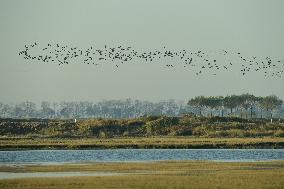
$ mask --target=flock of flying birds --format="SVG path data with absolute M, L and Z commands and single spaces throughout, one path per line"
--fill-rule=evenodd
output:
M 186 68 L 190 68 L 194 70 L 196 75 L 205 73 L 215 75 L 221 71 L 227 71 L 238 72 L 244 76 L 254 71 L 263 73 L 265 77 L 281 77 L 284 72 L 284 60 L 274 60 L 270 57 L 260 58 L 254 56 L 249 58 L 244 56 L 239 52 L 233 53 L 226 50 L 223 50 L 219 52 L 208 53 L 200 50 L 196 51 L 178 50 L 180 51 L 172 50 L 168 50 L 165 46 L 159 50 L 155 50 L 142 52 L 136 50 L 132 47 L 116 46 L 118 47 L 109 47 L 106 45 L 102 48 L 96 48 L 92 46 L 84 50 L 77 47 L 69 47 L 65 45 L 55 44 L 46 44 L 48 45 L 43 47 L 36 42 L 30 45 L 25 45 L 25 49 L 19 52 L 19 55 L 25 58 L 23 59 L 40 61 L 44 63 L 56 63 L 59 65 L 63 65 L 73 63 L 81 63 L 94 65 L 98 66 L 104 63 L 109 63 L 113 62 L 116 67 L 118 67 L 124 63 L 134 61 L 152 63 L 159 62 L 163 62 L 167 67 L 171 68 L 180 65 Z

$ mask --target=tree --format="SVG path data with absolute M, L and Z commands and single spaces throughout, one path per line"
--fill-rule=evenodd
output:
M 24 102 L 23 102 L 19 104 L 16 104 L 13 110 L 13 113 L 15 117 L 20 118 L 27 118 L 36 117 L 36 112 L 37 112 L 36 108 L 36 104 L 32 102 L 28 101 Z
M 212 109 L 213 111 L 222 107 L 223 107 L 223 99 L 225 99 L 221 96 L 216 96 L 218 97 L 212 96 L 208 97 L 206 97 L 204 101 L 204 105 L 209 108 L 211 109 L 211 118 L 212 116 Z M 223 115 L 223 109 L 222 111 L 222 117 Z
M 220 110 L 221 107 L 221 117 L 225 116 L 224 115 L 224 97 L 222 96 L 216 96 L 214 102 L 215 100 L 215 108 L 216 108 Z
M 13 110 L 14 117 L 19 118 L 24 117 L 25 113 L 25 112 L 22 106 L 18 104 L 16 104 Z
M 206 98 L 203 96 L 198 96 L 192 99 L 188 102 L 188 105 L 198 108 L 199 110 L 200 115 L 202 115 L 202 108 L 203 108 L 205 107 L 207 103 L 206 102 Z
M 259 101 L 261 99 L 258 97 L 254 97 L 256 96 L 246 93 L 248 94 L 243 94 L 241 95 L 239 100 L 240 104 L 240 105 L 244 110 L 245 108 L 246 114 L 246 118 L 248 118 L 248 117 L 247 113 L 250 108 L 250 116 L 252 119 L 253 113 L 253 108 L 255 108 L 255 107 Z
M 13 115 L 12 116 L 13 110 L 13 106 L 9 105 L 10 104 L 5 104 L 0 102 L 0 117 L 12 117 Z
M 43 101 L 41 104 L 41 111 L 42 117 L 47 118 L 49 118 L 54 117 L 55 113 L 55 112 L 51 107 L 51 103 L 47 102 L 48 101 Z
M 36 104 L 32 102 L 28 101 L 27 101 L 23 103 L 24 110 L 25 112 L 25 116 L 28 117 L 35 117 L 36 111 Z
M 236 95 L 230 95 L 232 96 L 227 96 L 225 97 L 223 103 L 224 101 L 224 107 L 225 107 L 229 109 L 230 109 L 230 114 L 234 113 L 233 112 L 233 108 L 234 110 L 237 106 L 238 108 L 239 102 L 239 97 Z
M 61 102 L 60 104 L 60 108 L 59 113 L 60 111 L 60 116 L 66 118 L 70 118 L 74 117 L 74 103 L 72 102 Z
M 86 111 L 85 109 L 86 117 L 93 117 L 95 114 L 93 106 L 93 104 L 88 102 L 86 105 Z
M 283 101 L 278 98 L 278 97 L 274 95 L 269 95 L 271 96 L 267 96 L 261 99 L 260 104 L 260 106 L 261 108 L 266 110 L 267 112 L 270 111 L 270 117 L 272 121 L 273 115 L 273 110 L 277 109 L 278 108 L 282 105 Z

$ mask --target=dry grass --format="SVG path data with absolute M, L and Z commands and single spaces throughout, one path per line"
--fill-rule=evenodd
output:
M 184 161 L 180 162 L 167 162 L 145 163 L 98 163 L 86 165 L 75 165 L 47 166 L 29 166 L 23 167 L 21 171 L 106 171 L 127 172 L 131 174 L 127 176 L 76 177 L 56 178 L 34 178 L 24 179 L 0 180 L 0 189 L 21 188 L 46 189 L 85 189 L 98 188 L 102 189 L 121 188 L 126 189 L 131 188 L 150 189 L 163 188 L 167 189 L 182 188 L 208 189 L 227 188 L 233 189 L 238 188 L 253 188 L 257 189 L 268 188 L 284 188 L 284 161 L 266 162 L 242 163 L 226 163 L 190 161 Z M 145 173 L 142 175 L 130 175 L 134 172 Z M 148 174 L 147 171 L 153 171 Z
M 0 149 L 47 149 L 54 148 L 65 149 L 102 148 L 282 148 L 284 145 L 284 137 L 276 138 L 266 137 L 268 138 L 203 138 L 181 137 L 153 137 L 145 138 L 147 137 L 137 138 L 121 138 L 101 139 L 95 138 L 73 139 L 67 139 L 37 138 L 5 138 L 1 137 L 0 140 Z

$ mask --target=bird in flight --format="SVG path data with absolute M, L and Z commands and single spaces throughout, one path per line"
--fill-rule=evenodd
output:
M 270 76 L 273 77 L 281 77 L 284 72 L 284 60 L 276 60 L 269 57 L 262 58 L 254 56 L 250 57 L 247 57 L 239 52 L 235 53 L 228 50 L 222 50 L 222 53 L 209 53 L 201 50 L 191 51 L 183 49 L 179 50 L 167 49 L 165 45 L 161 49 L 149 50 L 135 50 L 134 47 L 121 45 L 109 47 L 109 45 L 104 45 L 103 48 L 99 48 L 92 46 L 86 49 L 72 46 L 48 43 L 47 45 L 40 47 L 40 43 L 35 42 L 29 45 L 24 45 L 24 50 L 20 51 L 18 54 L 27 60 L 37 60 L 38 62 L 49 63 L 56 63 L 59 65 L 67 65 L 71 63 L 81 63 L 91 65 L 98 65 L 106 63 L 114 62 L 116 67 L 127 62 L 136 61 L 148 63 L 162 62 L 166 62 L 165 66 L 168 68 L 173 68 L 177 65 L 183 65 L 182 67 L 186 69 L 190 68 L 195 70 L 196 75 L 208 73 L 213 73 L 213 75 L 217 75 L 217 71 L 231 71 L 235 72 L 238 70 L 241 76 L 245 76 L 252 72 L 261 72 L 266 77 Z M 37 53 L 35 53 L 35 48 L 38 48 Z

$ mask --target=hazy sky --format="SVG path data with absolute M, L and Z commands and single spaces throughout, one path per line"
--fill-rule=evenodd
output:
M 18 54 L 23 48 L 25 44 L 30 44 L 36 41 L 41 44 L 52 43 L 57 43 L 87 48 L 92 45 L 103 47 L 104 43 L 110 46 L 129 45 L 138 49 L 153 49 L 165 46 L 174 49 L 199 49 L 209 51 L 220 51 L 224 49 L 236 52 L 240 52 L 246 55 L 264 57 L 269 56 L 284 60 L 284 0 L 278 0 L 119 0 L 102 0 L 98 1 L 70 0 L 24 0 L 0 0 L 0 101 L 9 102 L 29 100 L 38 102 L 43 100 L 58 101 L 80 100 L 97 101 L 104 99 L 122 99 L 129 98 L 154 101 L 169 99 L 185 100 L 198 95 L 218 95 L 237 94 L 249 92 L 259 96 L 275 94 L 284 100 L 284 78 L 265 78 L 261 75 L 253 73 L 243 77 L 236 73 L 221 73 L 216 76 L 205 74 L 197 77 L 192 71 L 179 67 L 172 69 L 156 64 L 150 65 L 137 63 L 124 65 L 117 68 L 113 66 L 95 66 L 80 64 L 61 66 L 54 64 L 41 64 L 23 59 Z

